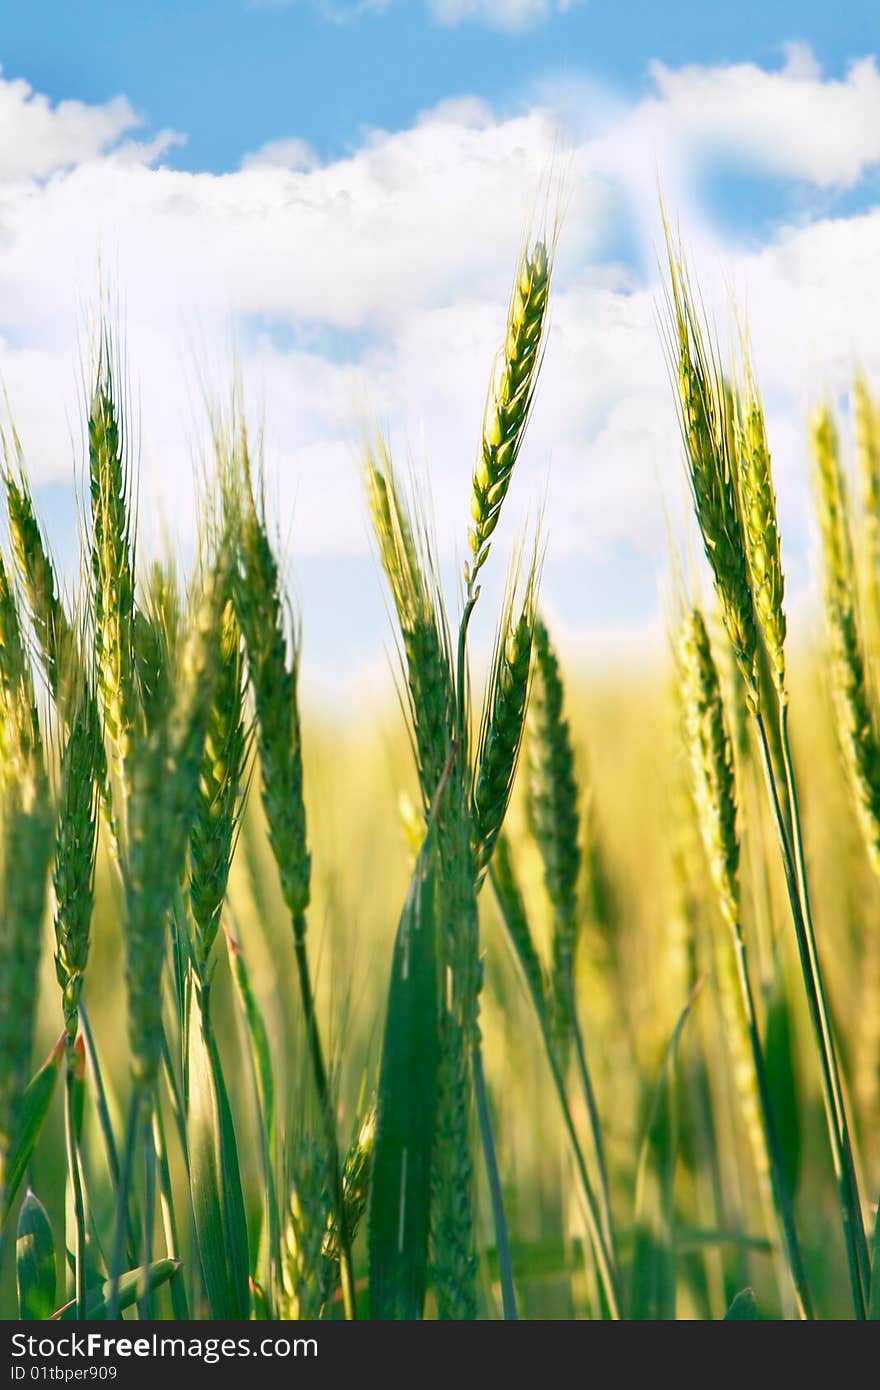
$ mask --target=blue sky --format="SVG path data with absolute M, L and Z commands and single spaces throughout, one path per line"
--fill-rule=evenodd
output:
M 449 96 L 479 94 L 503 110 L 521 104 L 525 89 L 545 79 L 588 73 L 633 94 L 643 86 L 647 63 L 654 58 L 670 65 L 752 62 L 774 66 L 784 43 L 796 37 L 812 45 L 828 75 L 840 74 L 850 59 L 871 49 L 877 35 L 877 8 L 870 0 L 832 6 L 823 0 L 741 0 L 737 5 L 659 4 L 654 0 L 591 0 L 510 32 L 477 17 L 452 24 L 438 22 L 426 0 L 393 0 L 384 8 L 359 7 L 356 0 L 186 0 L 154 0 L 148 5 L 125 5 L 112 0 L 43 0 L 42 4 L 5 6 L 1 56 L 6 76 L 21 77 L 56 100 L 74 97 L 96 105 L 123 91 L 154 127 L 168 126 L 187 133 L 186 144 L 172 153 L 169 162 L 182 168 L 221 171 L 234 166 L 246 152 L 271 139 L 295 135 L 307 140 L 324 159 L 337 156 L 359 143 L 364 127 L 401 128 L 427 107 Z
M 314 689 L 344 698 L 371 682 L 387 690 L 387 619 L 369 545 L 358 473 L 358 437 L 365 418 L 382 423 L 400 460 L 429 472 L 445 569 L 454 575 L 482 406 L 522 232 L 552 169 L 562 180 L 563 218 L 544 380 L 497 549 L 544 504 L 548 536 L 543 602 L 573 660 L 623 659 L 663 648 L 661 585 L 667 562 L 666 510 L 683 538 L 680 460 L 657 330 L 658 183 L 683 230 L 711 310 L 723 321 L 731 288 L 749 317 L 769 418 L 783 516 L 791 609 L 809 615 L 811 540 L 804 416 L 811 399 L 828 390 L 843 405 L 856 361 L 880 378 L 880 350 L 873 297 L 880 241 L 880 86 L 874 4 L 742 3 L 738 7 L 589 0 L 224 0 L 143 5 L 47 3 L 6 7 L 0 48 L 0 368 L 59 555 L 73 551 L 72 473 L 81 457 L 79 379 L 100 261 L 120 305 L 138 414 L 144 531 L 192 547 L 196 503 L 191 478 L 206 435 L 201 383 L 223 395 L 235 339 L 252 409 L 266 419 L 266 474 L 304 615 L 306 674 Z M 486 578 L 497 594 L 503 580 L 501 560 Z

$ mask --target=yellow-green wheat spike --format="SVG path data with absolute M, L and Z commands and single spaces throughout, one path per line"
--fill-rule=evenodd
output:
M 217 647 L 217 673 L 201 764 L 196 810 L 190 831 L 190 900 L 195 926 L 199 969 L 204 974 L 219 925 L 226 892 L 242 802 L 248 742 L 244 727 L 243 708 L 244 698 L 242 637 L 232 601 L 226 600 L 215 639 Z
M 709 331 L 704 325 L 689 284 L 686 266 L 667 229 L 669 280 L 667 346 L 673 376 L 687 472 L 696 516 L 726 626 L 746 690 L 750 713 L 756 713 L 760 705 L 758 677 L 758 627 L 741 512 L 736 461 L 730 446 L 733 436 L 730 393 L 725 389 Z
M 50 690 L 55 700 L 64 703 L 65 692 L 75 685 L 73 666 L 77 665 L 77 644 L 61 598 L 53 564 L 35 513 L 19 450 L 15 469 L 7 446 L 5 480 L 10 537 L 20 580 L 28 605 Z
M 141 705 L 148 730 L 153 728 L 166 716 L 174 695 L 174 662 L 178 650 L 182 617 L 180 593 L 176 568 L 173 560 L 154 561 L 149 570 L 142 603 L 134 612 L 133 643 Z
M 88 424 L 92 541 L 91 564 L 96 676 L 105 729 L 119 769 L 124 768 L 137 718 L 134 647 L 134 563 L 130 516 L 128 449 L 125 425 L 118 396 L 112 345 L 106 334 L 103 342 Z
M 400 632 L 407 707 L 416 755 L 424 809 L 427 816 L 448 761 L 456 715 L 456 700 L 448 629 L 433 570 L 430 548 L 424 526 L 416 543 L 417 528 L 404 502 L 385 443 L 380 437 L 374 446 L 366 449 L 366 484 L 371 517 L 379 555 L 393 601 Z
M 470 584 L 488 556 L 490 539 L 496 527 L 528 421 L 539 369 L 552 266 L 546 243 L 539 239 L 521 258 L 512 293 L 504 342 L 497 356 L 485 409 L 479 456 L 472 483 L 470 546 L 472 558 L 468 577 Z
M 165 952 L 165 928 L 175 886 L 184 865 L 188 833 L 194 815 L 200 767 L 217 670 L 217 659 L 214 639 L 220 611 L 219 597 L 229 561 L 222 555 L 215 572 L 206 577 L 204 594 L 197 604 L 176 663 L 175 698 L 159 725 L 133 739 L 129 764 L 129 827 L 126 873 L 126 975 L 128 987 L 130 1039 L 134 1079 L 143 1089 L 152 1086 L 161 1053 L 162 1033 L 161 977 Z
M 785 652 L 786 620 L 783 606 L 784 584 L 776 503 L 763 407 L 750 363 L 747 358 L 745 388 L 738 403 L 736 430 L 738 470 L 743 527 L 756 614 L 768 656 L 777 697 L 783 703 L 787 700 L 785 681 Z
M 56 975 L 62 991 L 62 1007 L 68 1048 L 72 1049 L 77 1037 L 79 1003 L 89 954 L 94 891 L 95 855 L 97 836 L 97 766 L 99 739 L 94 713 L 93 691 L 83 686 L 62 756 L 53 877 L 55 900 Z
M 22 1093 L 28 1080 L 36 1003 L 39 963 L 51 847 L 51 809 L 47 782 L 40 757 L 33 756 L 28 767 L 21 770 L 14 784 L 2 790 L 0 801 L 0 1214 L 4 1209 L 7 1160 L 17 1124 Z
M 866 636 L 869 654 L 874 668 L 880 658 L 880 404 L 870 391 L 866 377 L 859 371 L 854 380 L 852 404 L 860 504 L 859 531 L 860 575 L 864 605 Z
M 552 984 L 555 1014 L 565 1033 L 574 977 L 574 961 L 579 917 L 578 884 L 582 861 L 580 816 L 571 732 L 565 715 L 564 690 L 559 663 L 545 624 L 539 618 L 535 631 L 535 673 L 530 704 L 528 754 L 528 809 L 530 825 L 541 854 L 545 885 L 553 910 L 552 952 L 553 956 Z
M 236 442 L 241 472 L 240 516 L 236 519 L 239 530 L 240 566 L 235 587 L 235 606 L 246 649 L 248 672 L 257 714 L 256 730 L 262 778 L 262 796 L 272 847 L 279 871 L 284 899 L 291 916 L 295 936 L 304 935 L 310 895 L 311 860 L 309 855 L 303 781 L 302 744 L 297 690 L 299 671 L 299 632 L 291 629 L 278 564 L 269 539 L 263 508 L 254 493 L 247 438 L 242 427 Z
M 880 745 L 867 680 L 865 657 L 857 603 L 856 578 L 846 491 L 840 463 L 837 430 L 829 407 L 820 405 L 811 419 L 811 440 L 815 464 L 817 509 L 822 545 L 825 612 L 830 650 L 830 676 L 838 735 L 866 848 L 875 873 L 880 873 Z
M 515 609 L 512 592 L 505 604 L 488 684 L 477 752 L 472 802 L 474 847 L 477 872 L 482 877 L 489 863 L 504 821 L 512 790 L 523 736 L 529 691 L 533 637 L 535 625 L 533 576 L 531 576 L 522 606 Z
M 13 787 L 33 775 L 34 762 L 41 757 L 42 741 L 34 694 L 33 676 L 22 632 L 16 599 L 2 555 L 0 555 L 0 782 Z
M 328 1294 L 325 1249 L 329 1219 L 329 1203 L 325 1148 L 311 1137 L 302 1137 L 298 1143 L 293 1161 L 293 1173 L 282 1245 L 282 1315 L 285 1320 L 316 1319 L 320 1317 Z
M 436 1152 L 431 1218 L 431 1263 L 439 1317 L 443 1320 L 473 1320 L 477 1313 L 476 1290 L 477 1260 L 473 1240 L 473 1168 L 469 1146 L 470 1122 L 470 1093 L 466 1038 L 461 1026 L 451 1013 L 447 1013 L 443 1021 L 438 1082 Z

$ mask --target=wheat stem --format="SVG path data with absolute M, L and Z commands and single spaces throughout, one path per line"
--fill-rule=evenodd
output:
M 845 1234 L 848 1246 L 855 1258 L 863 1315 L 867 1312 L 870 1283 L 870 1263 L 852 1145 L 835 1044 L 812 917 L 804 851 L 798 795 L 790 744 L 787 705 L 780 700 L 780 721 L 783 759 L 789 804 L 791 809 L 792 833 L 797 886 L 801 909 L 801 930 L 804 948 L 805 984 L 822 1065 L 823 1088 L 840 1187 Z
M 618 1269 L 614 1254 L 605 1238 L 601 1213 L 593 1188 L 570 1108 L 565 1080 L 558 1058 L 544 991 L 539 992 L 535 970 L 526 963 L 532 956 L 532 951 L 522 955 L 522 923 L 515 920 L 508 895 L 498 880 L 498 866 L 494 861 L 489 870 L 502 919 L 522 965 L 528 988 L 533 1000 L 546 1055 L 579 1179 L 588 1234 L 592 1244 L 600 1281 L 611 1318 L 615 1320 L 622 1318 L 622 1304 Z
M 861 1224 L 861 1216 L 854 1213 L 843 1150 L 843 1142 L 833 1097 L 834 1088 L 830 1067 L 829 1050 L 826 1046 L 822 1007 L 815 987 L 809 942 L 800 897 L 795 859 L 776 783 L 764 717 L 758 713 L 756 721 L 761 760 L 779 843 L 808 1008 L 819 1054 L 823 1097 L 833 1165 L 837 1184 L 843 1232 L 855 1315 L 857 1319 L 864 1319 L 866 1310 L 855 1221 Z
M 339 1233 L 340 1279 L 346 1316 L 350 1321 L 357 1318 L 356 1293 L 350 1240 L 344 1200 L 334 1106 L 330 1090 L 316 1014 L 305 938 L 306 934 L 305 919 L 294 921 L 294 950 L 313 1078 L 327 1143 L 329 1171 Z
M 153 1316 L 153 1291 L 150 1276 L 150 1268 L 152 1264 L 156 1189 L 156 1154 L 153 1138 L 152 1107 L 144 1108 L 142 1136 L 141 1140 L 144 1159 L 144 1190 L 143 1233 L 141 1258 L 142 1276 L 137 1305 L 139 1320 L 150 1320 Z
M 518 1316 L 513 1274 L 511 1250 L 491 1121 L 481 1047 L 473 1045 L 471 1051 L 471 1060 L 477 1116 L 491 1200 L 498 1255 L 502 1298 L 503 1316 L 505 1320 L 517 1320 Z
M 85 1217 L 78 1141 L 75 1116 L 75 1093 L 76 1079 L 72 1060 L 68 1059 L 65 1077 L 65 1102 L 64 1106 L 66 1155 L 73 1207 L 75 1240 L 74 1257 L 76 1315 L 79 1320 L 86 1318 L 86 1240 Z
M 128 1222 L 129 1199 L 132 1188 L 141 1114 L 148 1100 L 148 1092 L 143 1082 L 135 1081 L 129 1103 L 126 1131 L 119 1182 L 116 1192 L 115 1234 L 110 1267 L 110 1288 L 107 1304 L 107 1320 L 117 1320 L 120 1314 L 120 1282 L 123 1270 Z
M 157 1161 L 159 1194 L 167 1256 L 179 1260 L 181 1248 L 178 1233 L 172 1180 L 167 1150 L 164 1123 L 159 1098 L 155 1097 L 152 1114 L 153 1144 Z M 170 1292 L 173 1312 L 175 1320 L 189 1321 L 190 1315 L 185 1283 L 181 1273 L 176 1273 L 170 1281 Z
M 578 1015 L 573 981 L 568 982 L 568 1006 L 572 1036 L 574 1043 L 576 1064 L 586 1107 L 593 1146 L 598 1184 L 598 1200 L 602 1221 L 603 1234 L 610 1253 L 616 1262 L 616 1239 L 610 1186 L 600 1119 L 595 1092 L 588 1065 L 583 1036 Z

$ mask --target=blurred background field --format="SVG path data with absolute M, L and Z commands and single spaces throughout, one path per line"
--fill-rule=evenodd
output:
M 682 1264 L 676 1304 L 678 1317 L 720 1317 L 739 1288 L 752 1284 L 764 1316 L 782 1311 L 749 1148 L 732 1092 L 711 957 L 716 909 L 686 794 L 687 770 L 673 702 L 671 667 L 650 661 L 622 676 L 600 668 L 573 671 L 567 688 L 593 882 L 588 891 L 577 967 L 578 997 L 605 1136 L 622 1244 L 626 1247 L 634 1200 L 635 1170 L 649 1096 L 669 1035 L 695 977 L 706 977 L 682 1042 L 681 1155 L 676 1182 Z M 363 1093 L 375 1080 L 391 947 L 413 859 L 407 828 L 417 795 L 400 711 L 390 699 L 386 709 L 342 726 L 307 708 L 304 721 L 305 787 L 313 861 L 313 948 L 320 1007 L 339 1081 L 340 1133 L 348 1134 Z M 585 1272 L 583 1219 L 534 1017 L 488 890 L 482 896 L 486 974 L 482 1028 L 523 1316 L 581 1316 L 596 1294 Z M 877 1119 L 880 1085 L 880 952 L 875 942 L 878 895 L 851 810 L 816 644 L 800 640 L 794 674 L 795 741 L 820 943 L 859 1131 L 866 1192 L 876 1194 L 880 1178 Z M 784 888 L 759 795 L 745 788 L 746 930 L 764 992 L 772 993 L 768 914 L 749 866 L 764 859 L 794 1017 L 796 1123 L 787 1132 L 812 1284 L 828 1315 L 846 1316 L 845 1271 L 818 1087 L 796 980 L 797 964 L 785 911 Z M 230 887 L 230 924 L 247 956 L 272 1035 L 279 1089 L 294 1129 L 308 1089 L 289 926 L 257 796 L 251 790 Z M 106 859 L 100 863 L 93 945 L 85 996 L 110 1086 L 123 1095 L 128 1071 L 117 890 Z M 258 1223 L 261 1179 L 251 1094 L 226 962 L 221 951 L 215 988 L 217 1028 L 241 1134 L 240 1154 L 253 1227 Z M 540 861 L 518 796 L 510 812 L 510 837 L 533 923 L 546 947 L 551 927 Z M 60 1230 L 63 1224 L 63 1130 L 57 1105 L 33 1162 L 32 1182 Z M 723 1165 L 715 1174 L 701 1152 L 687 1102 L 708 1081 Z M 59 1032 L 59 1011 L 47 939 L 35 1056 L 46 1053 Z M 483 1258 L 481 1284 L 484 1315 L 499 1314 L 492 1258 Z M 102 1150 L 88 1104 L 86 1144 L 101 1189 Z M 490 1251 L 494 1241 L 482 1192 L 479 1242 Z M 1 1304 L 10 1313 L 13 1271 L 7 1255 Z M 575 1098 L 577 1122 L 587 1119 Z

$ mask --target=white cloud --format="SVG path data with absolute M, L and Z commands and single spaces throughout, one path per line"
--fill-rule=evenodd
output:
M 657 108 L 693 152 L 708 155 L 728 154 L 744 165 L 826 186 L 852 187 L 869 167 L 880 162 L 880 72 L 872 56 L 852 63 L 842 79 L 824 79 L 810 50 L 798 44 L 789 48 L 784 66 L 774 73 L 746 63 L 728 67 L 687 67 L 675 70 L 654 62 L 650 71 L 658 93 Z
M 245 170 L 263 168 L 281 168 L 298 172 L 305 172 L 315 168 L 319 162 L 316 153 L 306 141 L 296 137 L 268 142 L 255 151 L 245 155 L 240 167 Z
M 45 177 L 56 171 L 97 157 L 118 143 L 121 137 L 141 123 L 126 98 L 119 96 L 102 105 L 94 106 L 73 100 L 63 101 L 54 106 L 44 96 L 35 92 L 25 80 L 4 80 L 0 66 L 0 129 L 4 133 L 0 145 L 0 180 L 9 180 Z
M 371 620 L 363 616 L 364 593 L 373 582 L 357 466 L 358 410 L 390 425 L 399 457 L 428 458 L 443 555 L 461 544 L 468 484 L 485 387 L 525 219 L 553 159 L 565 167 L 567 197 L 544 379 L 504 523 L 510 529 L 545 496 L 551 538 L 545 591 L 570 629 L 624 628 L 623 597 L 640 625 L 656 606 L 653 574 L 666 553 L 663 495 L 675 506 L 681 490 L 676 434 L 655 320 L 658 175 L 674 212 L 680 212 L 708 301 L 720 305 L 731 279 L 749 315 L 769 416 L 792 573 L 802 573 L 808 528 L 802 420 L 805 401 L 826 386 L 843 390 L 854 358 L 880 377 L 880 347 L 872 298 L 880 209 L 780 230 L 763 248 L 721 247 L 694 194 L 693 164 L 710 149 L 733 149 L 752 167 L 767 168 L 748 91 L 757 103 L 778 171 L 819 185 L 848 185 L 875 160 L 872 129 L 860 129 L 879 82 L 873 62 L 856 63 L 843 79 L 823 80 L 808 52 L 796 49 L 777 73 L 754 68 L 653 70 L 653 89 L 629 106 L 587 86 L 545 93 L 539 106 L 502 118 L 473 98 L 442 103 L 405 131 L 370 133 L 349 157 L 322 165 L 296 136 L 267 145 L 223 176 L 155 167 L 168 139 L 131 141 L 136 121 L 124 98 L 103 108 L 50 106 L 23 84 L 0 82 L 4 134 L 19 163 L 0 165 L 0 368 L 37 481 L 68 482 L 79 408 L 79 368 L 84 309 L 94 302 L 99 253 L 105 280 L 118 286 L 136 392 L 143 410 L 143 518 L 149 526 L 159 496 L 184 543 L 193 537 L 191 449 L 205 435 L 197 368 L 220 390 L 227 381 L 233 323 L 245 381 L 266 418 L 271 489 L 301 574 L 307 630 L 331 673 L 344 643 L 359 658 L 384 636 L 379 587 Z M 647 270 L 625 270 L 604 250 L 613 218 L 623 219 Z M 559 110 L 572 131 L 566 156 L 560 157 Z M 328 601 L 326 565 L 339 567 Z
M 519 31 L 546 20 L 554 14 L 565 13 L 584 0 L 429 0 L 430 8 L 435 17 L 441 24 L 453 26 L 469 20 L 478 21 L 500 30 Z

